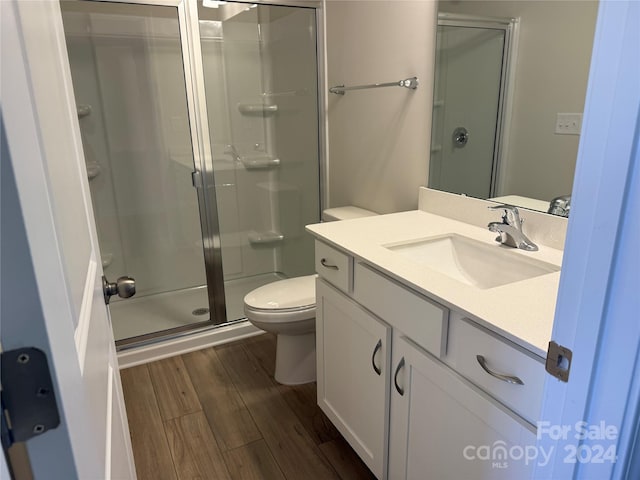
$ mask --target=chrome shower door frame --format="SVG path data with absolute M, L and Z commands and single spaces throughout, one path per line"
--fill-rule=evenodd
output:
M 210 138 L 207 109 L 197 7 L 197 0 L 177 0 L 185 77 L 189 118 L 194 156 L 194 185 L 197 189 L 200 210 L 200 214 L 210 312 L 210 321 L 215 325 L 227 323 L 221 243 L 221 237 L 219 225 L 212 152 Z

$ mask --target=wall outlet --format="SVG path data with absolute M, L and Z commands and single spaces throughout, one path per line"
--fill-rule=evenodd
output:
M 556 120 L 555 133 L 562 135 L 579 135 L 581 130 L 582 118 L 582 113 L 557 113 Z

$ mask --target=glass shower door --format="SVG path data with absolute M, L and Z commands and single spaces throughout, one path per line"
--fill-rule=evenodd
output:
M 74 88 L 104 271 L 110 279 L 129 274 L 136 279 L 137 295 L 126 301 L 113 300 L 110 306 L 115 339 L 122 345 L 134 337 L 137 341 L 210 323 L 210 306 L 203 250 L 203 239 L 197 189 L 193 186 L 194 155 L 187 103 L 187 97 L 178 12 L 177 7 L 104 2 L 61 2 Z
M 244 319 L 243 300 L 246 293 L 271 281 L 313 273 L 313 242 L 303 226 L 320 220 L 318 77 L 315 8 L 207 1 L 209 9 L 199 0 L 124 0 L 100 1 L 80 0 L 61 2 L 68 51 L 103 266 L 110 280 L 126 274 L 136 278 L 137 295 L 126 301 L 112 300 L 111 309 L 115 338 L 123 346 Z
M 313 240 L 304 230 L 304 225 L 320 221 L 320 209 L 317 41 L 315 9 L 311 8 L 198 0 L 198 16 L 210 141 L 212 153 L 225 289 L 226 314 L 229 321 L 244 318 L 243 298 L 251 290 L 279 279 L 313 274 Z

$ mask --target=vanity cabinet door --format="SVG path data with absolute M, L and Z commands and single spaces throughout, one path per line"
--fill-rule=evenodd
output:
M 389 461 L 389 478 L 394 480 L 403 479 L 476 480 L 519 479 L 530 478 L 534 460 L 527 465 L 522 454 L 535 448 L 535 434 L 448 368 L 405 338 L 394 336 L 392 362 Z
M 375 475 L 381 479 L 386 471 L 387 434 L 388 430 L 391 328 L 385 323 L 367 312 L 357 304 L 319 278 L 316 287 L 317 316 L 316 320 L 318 404 Z

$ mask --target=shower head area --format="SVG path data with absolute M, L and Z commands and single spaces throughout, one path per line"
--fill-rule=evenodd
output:
M 228 2 L 177 2 L 177 7 L 165 4 L 83 1 L 60 2 L 104 275 L 110 279 L 126 275 L 135 278 L 137 294 L 132 299 L 113 299 L 110 306 L 114 337 L 121 348 L 244 320 L 243 298 L 249 291 L 276 280 L 313 273 L 313 242 L 303 226 L 320 221 L 320 159 L 316 12 L 314 8 Z

